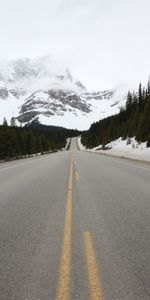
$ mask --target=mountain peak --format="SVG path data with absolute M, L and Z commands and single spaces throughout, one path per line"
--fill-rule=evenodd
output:
M 89 92 L 80 80 L 74 78 L 69 69 L 61 66 L 54 60 L 52 56 L 47 55 L 42 57 L 32 59 L 30 58 L 26 58 L 4 62 L 0 63 L 0 111 L 1 109 L 0 121 L 2 124 L 4 116 L 8 121 L 13 117 L 24 125 L 32 122 L 37 118 L 42 124 L 59 126 L 68 128 L 87 129 L 93 122 L 118 112 L 125 101 L 119 101 L 123 99 L 114 99 L 114 91 L 109 91 Z

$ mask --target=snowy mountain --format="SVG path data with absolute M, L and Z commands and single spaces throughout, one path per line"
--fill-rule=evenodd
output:
M 116 100 L 115 92 L 111 90 L 100 92 L 89 92 L 81 82 L 73 77 L 68 69 L 61 68 L 56 64 L 51 56 L 47 56 L 36 59 L 20 59 L 12 61 L 0 62 L 0 123 L 2 123 L 5 116 L 8 122 L 13 117 L 16 119 L 18 123 L 26 124 L 38 119 L 41 124 L 60 126 L 70 128 L 87 129 L 90 125 L 92 123 L 110 115 L 117 113 L 122 105 L 124 105 L 125 99 L 121 97 Z

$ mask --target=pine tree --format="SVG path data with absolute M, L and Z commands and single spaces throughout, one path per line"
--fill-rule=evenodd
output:
M 143 102 L 142 93 L 142 85 L 140 82 L 139 86 L 138 97 L 139 106 L 141 110 L 142 106 L 143 103 L 141 102 Z
M 4 117 L 3 121 L 3 125 L 5 126 L 9 126 L 8 125 L 6 118 Z
M 130 91 L 129 91 L 127 96 L 126 107 L 126 111 L 130 114 L 131 113 L 132 105 L 132 95 Z
M 150 76 L 148 81 L 147 88 L 147 95 L 149 98 L 150 94 Z

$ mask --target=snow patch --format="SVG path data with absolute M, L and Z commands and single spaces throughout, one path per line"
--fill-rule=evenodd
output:
M 83 151 L 84 150 L 86 149 L 85 145 L 84 147 L 81 141 L 81 136 L 80 136 L 77 138 L 77 142 L 79 150 Z
M 105 145 L 105 149 L 108 149 L 106 150 L 102 150 L 103 148 L 103 146 L 101 145 L 92 149 L 88 149 L 88 151 L 92 152 L 101 153 L 106 155 L 110 155 L 112 156 L 128 158 L 136 160 L 140 160 L 150 162 L 150 146 L 148 149 L 147 146 L 147 142 L 140 143 L 136 141 L 135 137 L 124 139 L 121 136 L 120 138 L 113 141 Z

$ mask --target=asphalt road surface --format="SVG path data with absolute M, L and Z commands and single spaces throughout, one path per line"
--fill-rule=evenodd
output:
M 37 157 L 0 164 L 0 300 L 48 300 L 52 299 L 71 300 L 150 300 L 150 166 L 148 165 L 127 160 L 108 157 L 101 155 L 79 151 L 77 145 L 75 137 L 72 141 L 70 151 L 66 151 Z

